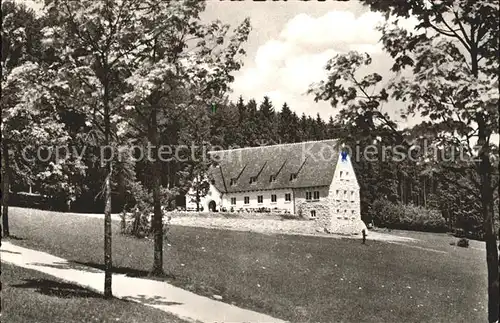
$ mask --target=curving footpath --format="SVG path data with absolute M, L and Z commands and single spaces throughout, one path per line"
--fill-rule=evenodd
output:
M 128 277 L 124 275 L 114 274 L 112 284 L 113 293 L 115 297 L 136 302 L 168 312 L 188 321 L 212 323 L 285 323 L 285 321 L 263 314 L 241 308 L 187 291 L 164 282 L 138 278 Z M 36 270 L 69 282 L 103 293 L 104 277 L 104 272 L 97 269 L 72 263 L 65 259 L 53 256 L 47 253 L 21 247 L 8 242 L 2 241 L 0 249 L 1 261 L 29 269 Z

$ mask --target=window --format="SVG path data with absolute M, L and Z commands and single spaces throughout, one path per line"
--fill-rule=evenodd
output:
M 356 192 L 352 191 L 351 192 L 351 201 L 354 201 L 354 195 L 355 197 L 354 193 Z
M 232 178 L 230 181 L 230 186 L 232 186 L 236 185 L 236 179 Z
M 276 194 L 272 194 L 271 197 L 271 202 L 276 202 L 277 200 L 277 195 Z
M 247 196 L 245 196 L 244 199 L 244 204 L 249 204 L 250 200 L 251 199 Z
M 264 196 L 261 195 L 257 196 L 258 203 L 263 203 L 263 197 Z
M 306 200 L 311 200 L 312 198 L 312 192 L 306 192 Z
M 337 209 L 337 214 L 341 212 L 339 211 L 341 210 Z
M 339 200 L 340 198 L 340 190 L 336 190 L 336 199 Z
M 345 189 L 344 194 L 344 200 L 347 200 L 347 192 Z
M 296 173 L 292 173 L 291 175 L 290 173 L 290 181 L 292 181 L 296 179 L 297 178 L 297 174 Z
M 231 199 L 231 205 L 236 205 L 236 199 L 237 198 L 233 197 Z
M 315 210 L 311 210 L 310 213 L 310 217 L 312 218 L 316 218 L 316 211 Z
M 352 210 L 351 214 L 352 212 L 353 216 L 355 214 L 355 210 Z
M 290 193 L 286 193 L 285 196 L 285 201 L 289 201 L 287 202 L 291 201 L 291 194 Z
M 276 175 L 271 175 L 270 178 L 270 182 L 275 182 L 276 180 Z
M 314 200 L 319 200 L 320 196 L 320 195 L 319 191 L 314 191 L 314 198 L 313 196 Z
M 252 184 L 256 182 L 256 177 L 254 176 L 253 175 L 250 179 L 250 184 Z
M 340 173 L 339 177 L 342 178 L 343 172 L 344 171 L 340 171 Z

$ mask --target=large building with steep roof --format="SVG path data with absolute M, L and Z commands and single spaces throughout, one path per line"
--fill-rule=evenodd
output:
M 279 212 L 287 212 L 316 221 L 319 229 L 331 232 L 360 231 L 366 227 L 361 220 L 359 187 L 350 158 L 346 153 L 342 153 L 338 140 L 326 140 L 245 148 L 209 152 L 217 165 L 209 169 L 210 187 L 207 195 L 201 198 L 200 204 L 204 210 L 214 211 L 225 210 L 234 212 L 267 208 Z M 189 209 L 196 209 L 196 204 L 192 199 L 188 199 L 185 206 Z

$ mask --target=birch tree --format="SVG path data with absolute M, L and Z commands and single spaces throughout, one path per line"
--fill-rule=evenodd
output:
M 112 158 L 115 152 L 116 140 L 115 134 L 120 120 L 115 117 L 117 110 L 117 99 L 121 93 L 123 76 L 120 66 L 123 66 L 128 54 L 143 45 L 143 40 L 139 12 L 148 5 L 140 1 L 129 0 L 81 1 L 59 0 L 48 0 L 45 4 L 45 12 L 51 23 L 50 27 L 45 28 L 45 34 L 52 44 L 52 48 L 57 51 L 60 58 L 57 68 L 61 79 L 71 79 L 87 96 L 80 102 L 75 102 L 85 111 L 96 130 L 102 134 L 101 150 L 103 154 L 99 156 L 105 171 L 103 190 L 105 203 L 104 214 L 104 253 L 105 275 L 104 293 L 107 298 L 112 297 L 111 282 L 112 278 L 111 229 L 111 202 L 113 165 Z

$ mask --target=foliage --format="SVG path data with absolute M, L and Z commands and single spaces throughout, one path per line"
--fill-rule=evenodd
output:
M 122 228 L 122 233 L 140 238 L 151 236 L 153 233 L 152 223 L 153 205 L 153 197 L 152 192 L 147 190 L 140 182 L 135 182 L 131 184 L 129 193 L 132 197 L 132 201 L 125 207 L 121 214 Z M 166 211 L 174 209 L 171 204 L 175 191 L 170 190 L 163 188 L 161 196 L 162 214 Z M 167 217 L 164 221 L 163 229 L 164 239 L 168 239 L 167 235 L 169 228 L 168 224 L 171 217 Z
M 326 67 L 328 73 L 326 80 L 312 86 L 309 92 L 315 94 L 315 99 L 329 101 L 334 106 L 341 103 L 345 106 L 340 113 L 347 123 L 357 125 L 369 136 L 369 131 L 384 127 L 397 144 L 409 145 L 408 139 L 379 108 L 389 97 L 404 102 L 402 117 L 417 116 L 423 119 L 419 127 L 437 147 L 445 146 L 454 149 L 464 149 L 468 157 L 477 156 L 475 160 L 445 163 L 441 160 L 424 155 L 420 160 L 430 168 L 452 167 L 462 178 L 459 182 L 468 181 L 471 192 L 478 191 L 486 243 L 488 268 L 489 322 L 499 321 L 499 289 L 498 254 L 494 221 L 494 189 L 500 190 L 498 165 L 492 164 L 492 157 L 498 157 L 498 146 L 491 142 L 492 134 L 499 134 L 498 89 L 498 54 L 499 48 L 498 35 L 499 31 L 498 18 L 500 7 L 497 3 L 489 1 L 427 1 L 423 0 L 401 1 L 391 0 L 385 1 L 363 0 L 362 3 L 386 16 L 386 24 L 381 27 L 383 48 L 395 60 L 391 70 L 397 73 L 390 83 L 388 89 L 375 89 L 382 79 L 377 73 L 359 77 L 360 68 L 371 63 L 370 56 L 352 52 L 338 55 L 331 59 Z M 412 17 L 416 23 L 415 28 L 404 28 L 399 22 Z M 471 176 L 471 169 L 475 170 L 475 176 Z
M 36 152 L 38 147 L 60 147 L 67 146 L 71 139 L 65 125 L 61 119 L 62 111 L 61 106 L 57 102 L 57 93 L 61 88 L 61 84 L 53 84 L 49 87 L 37 81 L 42 79 L 46 81 L 54 76 L 42 73 L 40 67 L 51 61 L 50 55 L 46 53 L 43 44 L 43 36 L 41 32 L 45 22 L 36 16 L 33 10 L 27 8 L 22 4 L 7 1 L 2 3 L 2 95 L 1 99 L 2 109 L 2 144 L 8 152 L 3 158 L 9 158 L 8 168 L 13 182 L 39 186 L 45 194 L 57 198 L 74 200 L 80 191 L 80 187 L 75 183 L 75 179 L 83 175 L 86 167 L 78 160 L 59 151 L 60 155 L 58 159 L 55 150 L 48 150 L 42 151 L 43 158 L 36 158 Z
M 433 232 L 446 232 L 447 228 L 445 219 L 442 216 L 438 211 L 412 205 L 405 205 L 401 203 L 392 203 L 384 199 L 378 199 L 373 204 L 371 215 L 375 226 L 393 229 L 398 229 L 422 231 Z
M 457 245 L 457 246 L 465 248 L 468 248 L 469 246 L 469 240 L 465 238 L 462 238 L 458 240 Z

